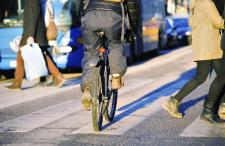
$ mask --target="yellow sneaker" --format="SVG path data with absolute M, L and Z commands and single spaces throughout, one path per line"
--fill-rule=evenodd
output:
M 91 88 L 87 87 L 83 89 L 85 90 L 84 91 L 82 95 L 82 101 L 83 109 L 88 111 L 91 110 L 91 96 L 90 89 Z

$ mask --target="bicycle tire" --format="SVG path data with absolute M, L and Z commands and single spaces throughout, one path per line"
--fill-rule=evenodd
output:
M 102 105 L 101 90 L 101 82 L 99 70 L 101 68 L 97 67 L 99 68 L 94 68 L 91 76 L 91 81 L 92 79 L 91 86 L 92 84 L 91 88 L 92 104 L 92 123 L 94 131 L 101 131 L 102 127 L 103 116 L 102 111 L 103 103 Z
M 110 121 L 111 122 L 114 118 L 117 104 L 118 92 L 117 90 L 112 90 L 110 95 L 108 103 L 103 105 L 103 109 L 106 109 L 103 114 L 106 121 Z

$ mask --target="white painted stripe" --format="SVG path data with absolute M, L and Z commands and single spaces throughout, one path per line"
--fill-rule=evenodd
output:
M 170 94 L 177 91 L 177 86 L 182 86 L 188 81 L 184 80 L 181 80 L 174 84 L 157 92 L 143 98 L 142 98 L 129 106 L 129 107 L 124 108 L 122 107 L 127 105 L 126 104 L 121 105 L 118 107 L 119 111 L 117 109 L 116 115 L 112 123 L 104 123 L 103 130 L 99 133 L 102 134 L 106 134 L 121 135 L 123 134 L 138 124 L 162 109 L 161 104 L 169 97 L 164 95 L 172 95 Z M 88 125 L 80 128 L 72 132 L 72 134 L 84 134 L 97 133 L 95 132 L 94 132 L 91 124 Z M 120 97 L 118 102 L 119 104 L 120 102 Z
M 161 103 L 166 100 L 163 97 L 162 98 L 156 101 L 150 105 L 145 107 L 143 107 L 137 111 L 136 111 L 129 115 L 129 113 L 123 112 L 117 112 L 117 114 L 112 123 L 104 123 L 103 129 L 99 134 L 104 134 L 109 135 L 107 134 L 114 135 L 121 135 L 123 134 L 140 123 L 144 121 L 144 120 L 160 110 L 161 108 Z M 72 132 L 72 134 L 89 134 L 93 133 L 98 134 L 98 133 L 93 131 L 92 125 L 90 124 L 88 125 L 83 127 L 77 130 Z
M 172 63 L 174 61 L 185 56 L 186 58 L 187 56 L 190 57 L 192 53 L 192 51 L 191 46 L 188 46 L 181 48 L 164 55 L 159 56 L 139 65 L 135 65 L 128 68 L 128 72 L 131 73 L 136 73 L 138 71 L 143 71 L 147 69 L 145 68 L 150 68 L 159 67 L 160 65 L 167 64 L 170 62 Z
M 30 114 L 19 117 L 18 118 L 7 121 L 1 124 L 0 125 L 0 132 L 28 132 L 52 122 L 68 115 L 74 112 L 81 110 L 81 106 L 80 101 L 71 100 L 57 105 L 51 106 L 48 108 L 43 109 L 35 112 L 33 112 Z M 135 80 L 129 80 L 128 83 L 129 83 L 126 89 L 121 90 L 120 94 L 122 94 L 139 87 L 140 86 L 142 86 L 150 83 L 154 80 L 139 80 L 133 79 Z
M 37 99 L 44 98 L 44 97 L 65 92 L 72 89 L 76 88 L 80 88 L 80 79 L 74 79 L 72 80 L 68 80 L 64 87 L 60 88 L 46 87 L 38 87 L 27 90 L 26 90 L 19 92 L 14 91 L 10 91 L 7 89 L 2 89 L 1 92 L 0 105 L 0 109 L 1 109 L 18 104 L 19 104 Z M 126 88 L 122 88 L 120 91 L 120 94 L 127 92 L 130 90 L 132 90 L 142 85 L 148 84 L 154 81 L 152 80 L 132 79 L 125 82 L 126 86 Z M 33 86 L 29 84 L 31 83 L 28 84 L 27 83 L 25 88 L 28 87 Z
M 211 124 L 207 122 L 200 119 L 200 117 L 197 118 L 182 132 L 180 136 L 185 137 L 225 137 L 225 123 L 217 124 Z
M 119 91 L 119 95 L 120 95 L 129 91 L 131 91 L 139 87 L 144 86 L 153 82 L 155 79 L 131 79 L 126 81 L 125 82 L 125 87 L 121 88 Z
M 34 112 L 30 114 L 19 117 L 18 118 L 7 121 L 0 124 L 0 132 L 28 132 L 40 127 L 41 127 L 56 120 L 66 116 L 70 114 L 80 110 L 81 108 L 80 102 L 79 102 L 76 100 L 72 100 L 59 104 Z
M 68 80 L 65 84 L 65 86 L 61 88 L 47 87 L 37 87 L 25 90 L 19 92 L 15 91 L 10 91 L 4 87 L 0 87 L 1 92 L 0 105 L 0 109 L 1 109 L 15 105 L 30 101 L 52 95 L 61 93 L 75 88 L 79 88 L 80 80 L 81 79 L 71 79 L 73 80 Z M 33 87 L 29 84 L 25 84 L 25 88 Z

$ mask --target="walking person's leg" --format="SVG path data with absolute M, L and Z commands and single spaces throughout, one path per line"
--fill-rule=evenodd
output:
M 219 98 L 223 89 L 225 82 L 225 54 L 224 52 L 223 57 L 221 63 L 220 69 L 217 76 L 216 77 L 213 81 L 211 85 L 210 86 L 208 98 L 207 96 L 204 103 L 204 107 L 201 115 L 201 119 L 205 120 L 211 123 L 219 122 L 218 121 L 218 120 L 215 116 L 214 111 L 215 105 L 216 107 L 216 102 Z
M 186 83 L 183 87 L 175 96 L 171 96 L 169 100 L 168 100 L 164 103 L 163 108 L 167 111 L 174 117 L 178 118 L 182 118 L 182 113 L 179 112 L 179 107 L 180 103 L 184 97 L 185 97 L 200 85 L 205 82 L 209 73 L 211 66 L 211 61 L 198 61 L 197 64 L 196 71 L 196 75 L 191 80 Z
M 7 87 L 8 89 L 17 90 L 21 90 L 21 86 L 23 78 L 25 73 L 24 68 L 24 63 L 22 57 L 20 49 L 17 54 L 17 58 L 16 63 L 17 61 L 17 65 L 14 75 L 14 80 L 12 84 L 13 85 L 11 85 Z
M 48 69 L 50 70 L 48 71 L 52 74 L 53 78 L 53 86 L 56 87 L 60 87 L 64 84 L 66 80 L 60 72 L 59 70 L 54 63 L 52 58 L 49 52 L 46 47 L 42 47 L 42 49 L 45 55 Z
M 214 59 L 216 60 L 212 60 L 212 68 L 216 73 L 216 75 L 218 75 L 220 70 L 221 65 L 220 67 L 221 63 L 221 59 Z M 215 105 L 213 109 L 213 113 L 216 119 L 220 119 L 219 118 L 218 112 L 221 99 L 220 97 L 219 99 L 215 101 Z M 207 99 L 204 101 L 207 102 Z

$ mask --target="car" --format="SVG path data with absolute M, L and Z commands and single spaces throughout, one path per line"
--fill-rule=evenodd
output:
M 53 5 L 54 9 L 55 17 L 54 19 L 58 29 L 58 34 L 57 41 L 59 48 L 58 52 L 52 54 L 55 62 L 58 68 L 62 69 L 62 70 L 70 68 L 72 69 L 81 68 L 81 62 L 83 55 L 83 46 L 81 33 L 80 28 L 80 24 L 78 14 L 78 8 L 79 0 L 54 0 Z M 14 70 L 16 67 L 16 52 L 10 48 L 10 42 L 16 38 L 22 35 L 23 28 L 22 27 L 23 23 L 22 18 L 23 7 L 22 3 L 21 3 L 22 7 L 18 8 L 17 12 L 22 12 L 4 19 L 3 22 L 0 22 L 0 70 L 1 72 L 9 70 Z M 18 1 L 17 2 L 22 2 Z
M 168 43 L 167 46 L 170 47 L 175 47 L 179 45 L 189 45 L 191 42 L 191 29 L 188 23 L 188 15 L 173 15 L 165 18 L 166 27 L 167 43 Z

